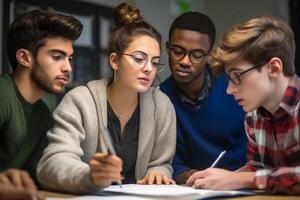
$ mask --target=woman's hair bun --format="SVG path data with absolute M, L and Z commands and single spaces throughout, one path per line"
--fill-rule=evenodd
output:
M 143 20 L 143 16 L 141 11 L 132 4 L 134 3 L 125 2 L 120 4 L 114 9 L 113 17 L 116 27 L 124 26 L 126 24 L 133 23 L 137 23 Z

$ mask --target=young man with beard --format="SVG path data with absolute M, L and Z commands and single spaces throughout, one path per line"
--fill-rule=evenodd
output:
M 13 69 L 12 74 L 1 74 L 0 79 L 0 159 L 0 172 L 11 168 L 22 169 L 28 172 L 33 179 L 36 180 L 35 176 L 36 166 L 40 158 L 42 151 L 46 144 L 46 132 L 52 124 L 51 111 L 41 98 L 47 93 L 63 93 L 71 71 L 71 63 L 73 52 L 72 42 L 78 38 L 82 30 L 82 24 L 75 18 L 56 13 L 49 11 L 35 10 L 24 14 L 15 19 L 9 29 L 7 42 L 8 54 L 9 60 Z
M 179 184 L 185 184 L 188 177 L 194 172 L 208 168 L 223 150 L 228 151 L 216 166 L 226 169 L 235 170 L 242 166 L 246 160 L 246 138 L 243 125 L 244 113 L 240 107 L 235 103 L 233 98 L 226 94 L 227 79 L 225 73 L 215 78 L 207 64 L 208 55 L 213 45 L 215 38 L 215 26 L 209 17 L 203 14 L 196 12 L 188 12 L 177 17 L 171 26 L 169 33 L 169 40 L 166 45 L 168 56 L 169 54 L 169 63 L 172 74 L 165 82 L 161 84 L 161 90 L 167 94 L 170 98 L 175 107 L 177 119 L 177 140 L 176 153 L 173 161 L 174 175 L 175 181 Z

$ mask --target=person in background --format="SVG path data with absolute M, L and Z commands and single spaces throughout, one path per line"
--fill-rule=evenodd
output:
M 42 150 L 46 145 L 46 133 L 52 124 L 50 109 L 42 99 L 47 93 L 62 93 L 69 79 L 69 75 L 71 71 L 71 63 L 73 52 L 72 42 L 78 38 L 82 30 L 82 24 L 76 19 L 70 16 L 67 16 L 49 11 L 39 10 L 35 10 L 26 13 L 16 18 L 9 28 L 7 41 L 8 57 L 13 70 L 12 74 L 1 74 L 0 79 L 0 172 L 11 168 L 22 169 L 28 172 L 35 182 L 37 183 L 35 174 L 36 170 L 36 165 L 42 154 Z
M 219 169 L 209 169 L 195 173 L 188 179 L 188 185 L 193 185 L 197 188 L 218 189 L 228 189 L 253 188 L 264 189 L 271 193 L 296 194 L 300 194 L 300 142 L 299 129 L 300 113 L 299 109 L 300 101 L 300 80 L 295 71 L 294 61 L 295 57 L 295 44 L 293 32 L 289 26 L 281 20 L 270 16 L 260 16 L 239 23 L 232 27 L 223 37 L 220 43 L 212 53 L 212 65 L 216 71 L 226 71 L 229 80 L 229 84 L 227 88 L 227 93 L 234 96 L 236 100 L 243 108 L 247 113 L 245 121 L 245 127 L 248 138 L 248 162 L 239 171 L 235 172 Z
M 160 85 L 161 90 L 167 94 L 175 107 L 177 120 L 177 140 L 176 153 L 173 161 L 174 177 L 177 184 L 185 184 L 188 177 L 194 172 L 208 168 L 214 161 L 222 151 L 226 150 L 224 156 L 217 165 L 218 167 L 231 170 L 235 170 L 242 166 L 246 160 L 246 145 L 247 139 L 243 128 L 244 113 L 231 96 L 226 94 L 226 87 L 228 82 L 225 73 L 217 77 L 213 75 L 207 62 L 208 56 L 215 40 L 215 27 L 211 19 L 207 16 L 198 12 L 187 12 L 177 17 L 172 24 L 169 33 L 169 39 L 166 44 L 166 48 L 169 58 L 169 65 L 171 72 L 171 76 Z
M 122 3 L 114 9 L 114 17 L 115 27 L 110 37 L 108 61 L 114 73 L 113 78 L 91 81 L 85 86 L 80 86 L 67 93 L 54 112 L 54 126 L 48 133 L 49 144 L 39 162 L 37 171 L 38 179 L 44 188 L 60 191 L 75 193 L 86 193 L 107 187 L 114 182 L 121 181 L 125 184 L 135 183 L 142 184 L 176 184 L 172 179 L 172 159 L 175 151 L 176 135 L 176 118 L 173 106 L 168 97 L 157 88 L 150 87 L 157 73 L 161 70 L 160 55 L 160 48 L 161 36 L 153 27 L 144 20 L 140 10 L 130 3 Z M 111 137 L 116 155 L 109 154 L 104 138 L 107 129 Z
M 22 170 L 14 169 L 10 169 L 0 173 L 0 199 L 3 200 L 45 200 L 45 198 L 41 194 L 37 192 L 37 189 L 34 183 L 27 172 Z

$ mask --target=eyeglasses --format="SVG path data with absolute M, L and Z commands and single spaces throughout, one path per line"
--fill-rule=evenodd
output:
M 189 59 L 193 64 L 197 64 L 202 63 L 204 59 L 208 54 L 208 52 L 203 51 L 205 50 L 198 49 L 194 49 L 190 51 L 188 51 L 184 48 L 178 45 L 173 45 L 167 44 L 167 49 L 168 47 L 170 49 L 170 53 L 172 57 L 178 61 L 181 61 L 188 53 Z
M 133 62 L 133 64 L 137 67 L 143 69 L 147 64 L 149 60 L 151 62 L 151 66 L 157 70 L 157 74 L 158 73 L 162 72 L 164 68 L 164 64 L 159 62 L 160 57 L 153 57 L 152 59 L 148 59 L 148 55 L 146 53 L 139 51 L 129 54 L 123 53 L 119 53 L 123 55 L 130 56 L 132 58 Z
M 244 74 L 256 68 L 261 67 L 261 66 L 266 64 L 268 62 L 263 61 L 265 62 L 258 63 L 260 64 L 255 65 L 252 67 L 241 72 L 234 72 L 227 74 L 227 76 L 228 80 L 229 80 L 235 85 L 240 85 L 241 83 L 241 79 L 240 77 Z

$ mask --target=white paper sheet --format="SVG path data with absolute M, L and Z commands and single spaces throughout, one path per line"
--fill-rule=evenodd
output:
M 179 199 L 191 200 L 198 199 L 203 199 L 215 197 L 223 197 L 247 195 L 252 195 L 255 193 L 244 191 L 217 190 L 211 190 L 195 189 L 188 187 L 177 185 L 144 185 L 129 184 L 121 186 L 123 187 L 121 189 L 118 185 L 114 185 L 107 188 L 100 192 L 98 192 L 92 195 L 84 196 L 73 198 L 70 199 L 75 200 L 83 200 L 102 199 L 107 200 L 105 199 L 117 200 L 124 199 L 128 200 L 155 199 L 170 199 L 174 200 Z M 48 200 L 59 200 L 54 198 Z

